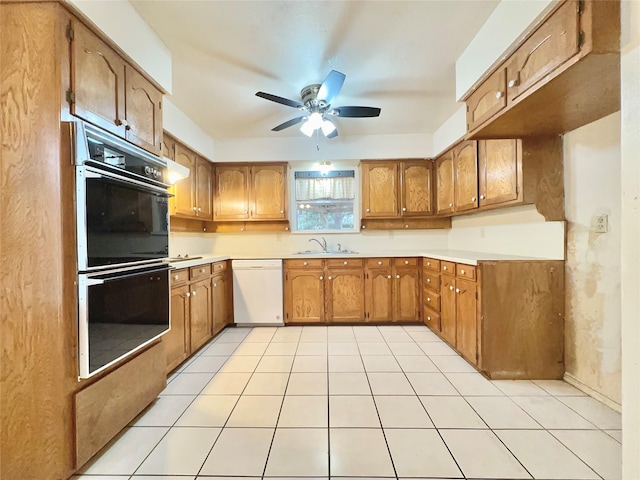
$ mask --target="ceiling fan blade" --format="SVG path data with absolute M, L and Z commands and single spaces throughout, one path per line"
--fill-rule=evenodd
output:
M 343 73 L 333 70 L 327 75 L 327 76 L 319 89 L 316 97 L 318 101 L 323 101 L 330 105 L 340 92 L 346 77 Z
M 287 128 L 297 124 L 303 121 L 305 117 L 306 116 L 302 116 L 300 117 L 296 117 L 273 128 L 272 127 L 272 131 L 280 131 Z
M 338 136 L 338 131 L 339 130 L 335 129 L 330 134 L 326 135 L 326 138 L 333 138 L 337 136 Z
M 304 109 L 304 105 L 298 102 L 288 99 L 271 94 L 263 92 L 257 92 L 255 95 L 262 98 L 278 103 L 295 108 Z
M 328 112 L 326 112 L 336 116 L 343 117 L 359 118 L 360 117 L 376 117 L 380 115 L 382 109 L 375 107 L 353 106 L 340 106 L 342 107 L 337 107 Z

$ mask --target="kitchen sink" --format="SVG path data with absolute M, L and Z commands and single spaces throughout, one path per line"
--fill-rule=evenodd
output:
M 329 251 L 310 251 L 310 250 L 294 252 L 294 255 L 322 255 L 320 254 L 329 255 L 352 254 L 359 254 L 359 252 L 352 251 L 347 249 L 337 251 L 333 250 Z

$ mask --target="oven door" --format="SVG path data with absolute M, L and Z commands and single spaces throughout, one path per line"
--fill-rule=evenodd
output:
M 79 320 L 79 378 L 87 378 L 97 373 L 146 345 L 168 331 L 170 324 L 169 301 L 169 272 L 172 268 L 165 264 L 160 265 L 81 274 L 78 278 Z
M 142 265 L 155 262 L 168 257 L 168 198 L 171 196 L 166 189 L 114 172 L 85 165 L 76 167 L 76 186 L 78 270 L 82 272 L 131 265 Z

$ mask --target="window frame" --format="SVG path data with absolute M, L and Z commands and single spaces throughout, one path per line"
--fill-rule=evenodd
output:
M 361 216 L 361 195 L 360 172 L 359 164 L 354 164 L 350 162 L 333 162 L 332 170 L 352 170 L 354 173 L 354 197 L 353 204 L 354 224 L 352 229 L 334 230 L 304 230 L 298 229 L 297 218 L 296 184 L 295 173 L 299 172 L 320 171 L 318 164 L 296 166 L 295 164 L 291 164 L 289 179 L 289 191 L 292 193 L 289 196 L 290 226 L 290 230 L 292 234 L 316 235 L 319 234 L 351 234 L 360 232 Z

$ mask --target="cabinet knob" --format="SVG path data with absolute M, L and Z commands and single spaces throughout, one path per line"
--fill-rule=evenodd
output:
M 201 271 L 199 272 L 204 273 L 205 271 L 205 269 L 203 268 L 199 270 Z
M 519 83 L 517 79 L 513 79 L 509 81 L 508 84 L 509 87 L 512 88 L 518 85 Z
M 366 229 L 366 225 L 362 225 L 361 229 L 362 227 L 362 229 Z
M 193 211 L 197 211 L 197 208 L 195 207 L 193 207 Z
M 472 197 L 471 200 L 473 202 L 477 201 L 476 200 L 476 197 Z
M 403 212 L 406 212 L 406 208 L 404 206 L 402 209 Z
M 348 261 L 344 261 L 343 263 L 345 266 L 348 265 Z
M 431 279 L 428 278 L 426 281 L 427 283 L 431 283 Z
M 213 283 L 213 287 L 216 288 L 217 287 L 217 283 Z
M 284 210 L 282 210 L 281 209 L 280 214 L 284 214 Z
M 367 213 L 371 211 L 370 210 L 369 208 L 366 208 L 366 211 Z
M 178 280 L 179 279 L 179 275 L 174 275 L 174 280 Z
M 481 193 L 480 198 L 481 200 L 485 199 L 485 195 L 482 195 Z
M 241 226 L 240 231 L 244 231 L 244 229 L 246 228 L 242 227 Z
M 199 212 L 203 211 L 202 210 L 201 206 L 200 208 L 199 206 L 197 210 L 199 211 L 197 212 Z
M 328 280 L 332 280 L 332 276 L 330 276 L 329 275 Z
M 463 269 L 461 269 L 461 274 L 464 275 L 465 274 L 465 270 Z
M 447 266 L 443 266 L 443 270 L 447 271 L 446 270 L 448 269 Z
M 427 316 L 427 320 L 431 321 L 431 316 Z
M 410 261 L 406 260 L 404 261 L 405 265 L 408 265 L 410 263 L 408 262 Z
M 499 91 L 495 93 L 497 94 L 495 95 L 497 99 L 499 99 L 503 97 L 503 92 Z
M 431 300 L 431 298 L 429 297 L 427 297 L 427 301 L 430 302 Z
M 322 276 L 320 276 L 319 279 L 322 280 L 325 278 Z
M 186 297 L 190 297 L 191 295 L 191 293 L 190 292 L 186 292 Z
M 410 227 L 408 226 L 410 225 L 406 224 L 404 225 L 405 229 L 408 229 Z
M 289 227 L 285 227 L 285 231 L 288 231 L 289 229 Z
M 431 262 L 427 262 L 427 266 L 431 266 Z
M 380 261 L 378 261 L 378 265 L 382 265 L 382 262 Z
M 460 289 L 458 288 L 455 289 L 456 293 L 460 293 Z
M 450 202 L 449 207 L 453 207 L 453 203 L 451 203 Z
M 308 264 L 307 260 L 306 262 L 305 260 L 303 263 L 304 266 L 307 266 Z
M 452 292 L 454 289 L 454 287 L 453 286 L 449 286 L 449 288 Z
M 391 279 L 391 275 L 388 275 L 387 278 L 390 279 Z
M 246 211 L 245 209 L 244 214 L 248 214 L 249 213 L 247 209 Z
M 398 275 L 400 274 L 396 275 L 396 279 L 400 279 L 400 275 Z
M 195 290 L 194 292 L 193 290 L 192 295 L 195 296 L 197 292 Z

